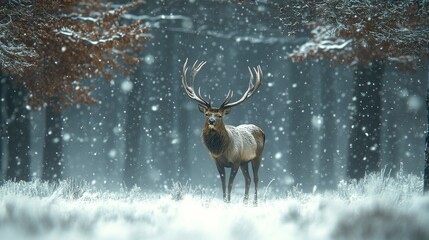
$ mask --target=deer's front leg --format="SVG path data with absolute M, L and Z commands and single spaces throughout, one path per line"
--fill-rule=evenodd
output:
M 239 165 L 237 164 L 233 164 L 235 165 L 231 166 L 231 171 L 228 184 L 228 189 L 227 202 L 230 202 L 231 198 L 231 193 L 233 185 L 233 182 L 238 171 L 239 167 Z
M 226 192 L 226 183 L 225 168 L 222 166 L 216 161 L 216 165 L 217 169 L 218 170 L 222 185 L 223 196 L 223 200 L 226 202 L 227 201 Z
M 248 203 L 249 195 L 249 191 L 251 180 L 250 175 L 248 169 L 248 162 L 246 162 L 242 164 L 241 163 L 240 167 L 244 176 L 245 180 L 245 193 L 243 202 L 246 204 Z

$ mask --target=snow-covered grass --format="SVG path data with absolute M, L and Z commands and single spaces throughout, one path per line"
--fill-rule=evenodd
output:
M 241 196 L 235 196 L 233 203 L 227 204 L 218 199 L 214 194 L 201 188 L 194 188 L 187 184 L 173 183 L 165 193 L 147 194 L 141 189 L 137 188 L 115 192 L 96 190 L 83 181 L 73 180 L 66 180 L 57 184 L 50 184 L 38 181 L 27 183 L 19 183 L 7 182 L 0 186 L 0 239 L 247 239 L 414 239 L 429 239 L 429 197 L 422 195 L 422 177 L 400 173 L 391 177 L 382 172 L 368 176 L 360 182 L 340 183 L 337 190 L 324 193 L 304 193 L 296 188 L 286 191 L 283 196 L 267 196 L 261 200 L 258 207 L 241 204 Z

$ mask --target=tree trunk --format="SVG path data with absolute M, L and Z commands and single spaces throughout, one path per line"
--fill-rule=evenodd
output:
M 311 118 L 310 99 L 312 99 L 311 94 L 310 80 L 309 73 L 310 69 L 305 63 L 297 64 L 293 63 L 291 66 L 291 75 L 294 76 L 294 81 L 291 86 L 289 95 L 292 102 L 290 109 L 290 127 L 291 133 L 290 147 L 289 168 L 294 180 L 294 183 L 299 185 L 305 190 L 309 190 L 313 185 L 313 178 L 312 174 L 314 161 L 311 159 L 312 139 Z
M 397 113 L 392 113 L 385 117 L 385 118 L 390 120 L 383 123 L 385 124 L 384 128 L 386 133 L 386 138 L 384 142 L 385 146 L 382 152 L 385 152 L 385 156 L 383 157 L 386 161 L 386 163 L 390 170 L 392 175 L 398 172 L 400 168 L 401 156 L 400 138 L 397 125 Z M 397 97 L 396 93 L 394 96 Z M 398 109 L 401 111 L 403 109 Z
M 142 169 L 143 163 L 139 159 L 140 139 L 144 110 L 142 102 L 142 88 L 143 90 L 142 82 L 139 81 L 139 76 L 141 73 L 140 66 L 136 71 L 133 77 L 133 87 L 129 93 L 127 102 L 126 111 L 125 136 L 125 159 L 123 176 L 124 182 L 127 187 L 132 187 L 135 185 L 141 184 L 139 180 L 142 176 Z
M 174 137 L 172 124 L 174 120 L 173 111 L 174 113 L 173 103 L 171 94 L 172 84 L 180 84 L 180 80 L 173 77 L 172 71 L 173 71 L 172 53 L 174 50 L 174 35 L 165 29 L 161 31 L 154 32 L 154 36 L 158 39 L 159 44 L 163 47 L 160 54 L 156 54 L 157 49 L 149 49 L 155 55 L 152 72 L 155 76 L 155 78 L 151 80 L 155 83 L 152 87 L 156 89 L 154 105 L 158 109 L 151 114 L 152 120 L 151 119 L 152 125 L 151 129 L 153 133 L 153 147 L 155 151 L 153 156 L 159 164 L 158 166 L 165 181 L 176 178 L 176 164 L 180 164 L 177 160 L 178 156 L 176 152 L 177 148 L 170 143 L 177 140 Z M 162 184 L 166 184 L 168 182 L 162 182 Z M 149 51 L 148 47 L 144 50 Z
M 334 159 L 336 148 L 336 118 L 334 117 L 335 111 L 334 106 L 336 99 L 335 82 L 332 73 L 332 69 L 326 61 L 322 66 L 321 74 L 322 79 L 321 84 L 321 101 L 323 117 L 322 132 L 321 147 L 320 164 L 320 168 L 319 170 L 321 178 L 320 179 L 320 184 L 322 188 L 327 189 L 331 189 L 335 186 L 334 181 Z
M 176 104 L 179 106 L 175 109 L 175 113 L 177 117 L 177 121 L 175 124 L 175 132 L 177 132 L 178 142 L 178 155 L 176 160 L 177 172 L 177 177 L 178 181 L 184 183 L 191 178 L 191 170 L 192 162 L 190 158 L 189 150 L 190 132 L 191 122 L 190 115 L 192 110 L 196 110 L 192 104 L 184 93 L 183 88 L 181 84 L 174 84 L 173 87 L 176 97 Z M 173 64 L 174 69 L 180 69 L 180 65 L 184 62 L 179 60 L 179 59 L 183 60 L 186 57 L 179 55 L 174 58 L 173 62 L 180 63 L 178 64 Z M 179 39 L 175 39 L 175 43 L 181 41 L 181 36 L 178 36 Z
M 42 170 L 42 180 L 51 181 L 61 180 L 63 175 L 62 148 L 62 115 L 59 109 L 56 109 L 54 100 L 54 105 L 46 107 L 45 120 L 45 135 L 43 151 Z
M 4 125 L 4 119 L 5 109 L 4 102 L 5 80 L 2 72 L 0 69 L 0 184 L 2 180 L 1 177 L 3 176 L 2 172 L 3 174 L 3 156 L 4 158 L 3 144 L 4 140 L 6 137 Z
M 381 100 L 382 80 L 385 68 L 385 62 L 373 60 L 368 66 L 358 66 L 355 72 L 354 78 L 354 95 L 355 111 L 352 119 L 351 132 L 349 139 L 349 147 L 347 171 L 347 176 L 351 179 L 360 179 L 364 177 L 366 173 L 380 171 L 381 122 Z
M 104 104 L 102 108 L 106 115 L 106 120 L 102 127 L 103 135 L 103 140 L 104 146 L 102 150 L 103 152 L 103 156 L 105 160 L 104 165 L 104 173 L 107 181 L 112 181 L 118 178 L 118 170 L 117 172 L 118 167 L 117 162 L 118 164 L 118 152 L 116 148 L 116 137 L 114 132 L 115 128 L 118 124 L 119 120 L 117 115 L 119 110 L 117 106 L 116 99 L 113 99 L 120 93 L 116 92 L 113 96 L 108 98 L 109 103 Z M 111 86 L 112 88 L 116 88 L 115 86 Z M 117 91 L 116 90 L 111 91 Z
M 427 126 L 425 144 L 425 157 L 424 176 L 424 180 L 423 189 L 424 193 L 425 193 L 429 192 L 429 89 L 428 87 L 427 94 L 426 102 L 427 112 Z
M 8 141 L 7 145 L 8 155 L 8 166 L 6 172 L 6 180 L 19 181 L 30 181 L 31 178 L 30 173 L 30 158 L 29 154 L 30 144 L 30 112 L 27 108 L 27 96 L 28 94 L 26 89 L 21 83 L 14 83 L 9 77 L 6 81 L 7 92 L 6 97 L 8 118 L 7 125 L 7 129 Z
M 179 93 L 179 99 L 178 103 L 182 103 L 181 110 L 178 115 L 178 132 L 179 140 L 178 138 L 179 150 L 177 164 L 178 169 L 177 173 L 179 181 L 187 181 L 190 176 L 190 162 L 188 150 L 189 128 L 189 108 L 185 107 L 187 106 L 186 101 L 188 99 L 183 99 L 183 95 Z

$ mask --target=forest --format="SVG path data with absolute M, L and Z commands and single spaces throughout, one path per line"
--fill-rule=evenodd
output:
M 299 239 L 429 239 L 429 231 L 424 229 L 429 201 L 425 194 L 429 189 L 429 2 L 425 0 L 407 1 L 361 0 L 346 1 L 330 0 L 173 0 L 147 1 L 61 0 L 0 0 L 0 226 L 0 235 L 11 236 L 24 229 L 17 239 L 40 238 L 128 239 L 144 236 L 156 239 L 169 239 L 173 236 L 210 239 L 284 238 L 285 234 Z M 217 109 L 229 96 L 234 108 L 223 116 L 226 125 L 254 124 L 263 130 L 265 138 L 259 175 L 259 205 L 255 209 L 241 203 L 246 182 L 240 170 L 234 182 L 231 204 L 222 202 L 221 177 L 202 137 L 206 118 L 200 111 L 203 101 L 191 99 L 182 80 L 186 61 L 192 78 L 192 63 L 205 61 L 194 81 L 188 80 L 201 98 L 206 99 Z M 250 74 L 261 75 L 261 85 L 240 105 L 234 103 L 247 94 Z M 188 224 L 208 216 L 213 218 L 199 228 Z M 222 219 L 228 219 L 223 235 L 215 231 Z M 402 227 L 400 219 L 409 219 L 409 225 Z M 168 233 L 162 231 L 163 224 L 170 224 Z M 243 219 L 250 227 L 237 227 Z M 260 216 L 261 225 L 252 216 Z

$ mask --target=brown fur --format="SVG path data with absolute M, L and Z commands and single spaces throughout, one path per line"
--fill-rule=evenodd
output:
M 259 128 L 253 125 L 241 125 L 237 127 L 224 125 L 223 118 L 230 110 L 225 111 L 220 109 L 211 109 L 200 109 L 206 115 L 206 119 L 202 133 L 202 139 L 204 144 L 207 148 L 211 157 L 215 162 L 221 178 L 223 194 L 225 201 L 229 202 L 234 178 L 239 168 L 242 170 L 246 183 L 244 201 L 247 203 L 250 184 L 250 177 L 247 166 L 250 161 L 252 164 L 255 186 L 255 197 L 254 204 L 257 204 L 257 188 L 259 180 L 258 174 L 258 170 L 261 163 L 265 140 L 264 132 Z M 231 174 L 228 183 L 228 192 L 226 192 L 226 177 L 224 168 L 231 168 Z M 210 125 L 209 120 L 210 117 L 217 119 L 214 124 Z M 251 143 L 253 145 L 246 146 Z M 233 137 L 240 139 L 230 138 Z
M 225 129 L 221 130 L 216 129 L 212 129 L 207 125 L 209 124 L 205 124 L 206 126 L 204 127 L 202 136 L 204 145 L 206 146 L 210 153 L 211 153 L 215 156 L 220 156 L 227 147 L 229 143 L 229 139 L 227 133 Z
M 229 202 L 234 179 L 239 168 L 240 168 L 245 178 L 245 193 L 244 202 L 248 202 L 250 182 L 251 181 L 248 169 L 248 163 L 251 161 L 254 178 L 255 189 L 254 204 L 257 204 L 257 194 L 259 179 L 258 172 L 262 159 L 262 153 L 264 148 L 265 136 L 262 130 L 257 126 L 250 124 L 240 125 L 236 127 L 232 126 L 225 126 L 223 122 L 223 117 L 229 113 L 232 108 L 240 104 L 253 95 L 261 85 L 262 74 L 262 70 L 260 66 L 248 69 L 250 73 L 249 87 L 238 101 L 231 102 L 234 93 L 230 90 L 225 99 L 219 108 L 212 108 L 211 104 L 211 100 L 207 101 L 201 95 L 200 91 L 196 93 L 193 86 L 196 75 L 206 63 L 196 61 L 193 65 L 190 71 L 191 80 L 189 85 L 186 79 L 188 69 L 187 64 L 188 60 L 186 59 L 182 71 L 182 84 L 187 95 L 198 103 L 199 109 L 206 117 L 202 135 L 203 142 L 209 151 L 210 155 L 214 160 L 222 182 L 222 188 L 224 200 Z M 226 181 L 225 168 L 231 168 L 231 172 L 228 183 L 228 192 L 226 192 Z M 255 83 L 252 82 L 255 76 Z

